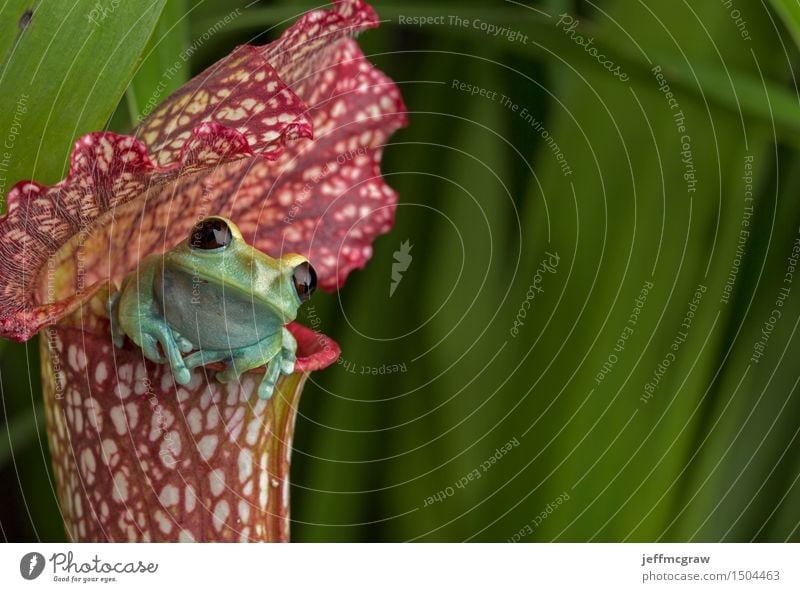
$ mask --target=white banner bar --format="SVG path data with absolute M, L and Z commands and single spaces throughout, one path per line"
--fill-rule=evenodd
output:
M 290 545 L 204 544 L 186 545 L 172 544 L 0 544 L 0 581 L 2 590 L 105 590 L 141 592 L 145 589 L 165 590 L 168 585 L 231 592 L 242 589 L 277 590 L 369 591 L 450 590 L 485 592 L 489 590 L 725 590 L 767 591 L 800 590 L 800 547 L 792 544 L 530 544 L 513 545 L 501 544 L 382 544 L 294 544 Z

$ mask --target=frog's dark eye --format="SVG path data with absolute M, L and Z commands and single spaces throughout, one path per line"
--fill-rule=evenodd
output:
M 293 281 L 295 289 L 301 301 L 305 303 L 313 294 L 317 285 L 317 275 L 312 265 L 307 262 L 303 262 L 294 268 L 293 273 Z
M 189 245 L 192 249 L 205 250 L 210 250 L 223 248 L 228 246 L 232 239 L 232 233 L 228 225 L 223 219 L 212 217 L 201 221 L 194 226 L 189 237 Z

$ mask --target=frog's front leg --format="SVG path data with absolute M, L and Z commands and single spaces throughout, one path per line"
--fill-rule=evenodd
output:
M 124 279 L 121 290 L 109 298 L 108 307 L 112 317 L 112 336 L 117 344 L 117 337 L 121 334 L 127 335 L 133 342 L 141 348 L 145 357 L 157 363 L 169 362 L 177 384 L 187 384 L 191 378 L 189 370 L 184 363 L 182 353 L 192 350 L 192 344 L 171 327 L 167 322 L 154 297 L 153 282 L 158 265 L 157 258 L 146 258 L 137 270 Z M 160 343 L 164 356 L 159 352 L 158 345 Z
M 203 366 L 217 362 L 226 361 L 232 359 L 233 355 L 232 350 L 205 350 L 201 349 L 194 352 L 184 358 L 184 363 L 190 370 L 198 367 Z
M 281 372 L 282 361 L 283 333 L 279 332 L 251 346 L 242 348 L 231 353 L 227 368 L 217 374 L 217 380 L 223 383 L 236 379 L 245 372 L 263 365 L 267 364 L 267 369 L 258 388 L 259 397 L 263 399 L 270 399 Z

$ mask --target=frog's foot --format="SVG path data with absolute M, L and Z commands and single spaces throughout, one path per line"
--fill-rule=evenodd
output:
M 141 346 L 145 356 L 152 361 L 159 363 L 164 363 L 164 357 L 158 351 L 156 343 L 160 344 L 173 373 L 176 383 L 184 385 L 191 381 L 191 375 L 183 360 L 180 347 L 174 336 L 174 332 L 168 324 L 162 320 L 152 319 L 141 323 Z
M 172 329 L 172 335 L 180 352 L 185 354 L 191 352 L 194 348 L 193 344 L 179 333 L 176 330 Z
M 258 391 L 259 398 L 266 400 L 272 396 L 283 366 L 283 362 L 282 357 L 275 356 L 269 363 L 264 376 L 259 384 Z M 294 364 L 292 361 L 292 367 Z
M 279 357 L 275 356 L 271 362 L 269 362 L 263 378 L 259 384 L 258 391 L 259 398 L 266 400 L 271 397 L 280 374 L 281 366 Z M 242 361 L 231 360 L 225 370 L 217 373 L 216 378 L 220 383 L 226 383 L 232 380 L 237 380 L 242 374 L 248 370 L 261 366 L 263 364 L 258 364 L 250 368 L 243 368 L 241 365 Z
M 280 357 L 280 373 L 287 375 L 291 374 L 294 370 L 296 362 L 296 357 L 295 352 L 284 349 L 282 349 Z
M 142 334 L 142 342 L 140 345 L 146 358 L 157 363 L 163 364 L 167 361 L 161 354 L 158 348 L 158 341 L 153 335 L 147 334 Z
M 187 368 L 192 369 L 214 363 L 231 359 L 231 350 L 198 350 L 185 357 L 183 361 Z
M 284 327 L 282 331 L 282 343 L 280 369 L 281 373 L 288 375 L 294 371 L 296 360 L 296 354 L 297 344 L 296 340 L 289 330 Z
M 225 370 L 217 372 L 216 377 L 217 381 L 221 383 L 226 383 L 239 378 L 241 374 L 248 370 L 241 366 L 241 361 L 238 366 L 235 358 L 227 361 L 227 365 Z
M 217 381 L 224 383 L 236 379 L 246 371 L 268 364 L 265 374 L 258 388 L 259 397 L 263 399 L 269 399 L 280 375 L 281 367 L 281 340 L 272 338 L 255 345 L 232 352 L 227 352 L 229 356 L 232 353 L 225 370 L 217 374 Z
M 258 394 L 259 398 L 263 400 L 267 400 L 271 398 L 274 392 L 275 387 L 277 383 L 267 378 L 266 373 L 265 376 L 260 383 L 258 389 Z

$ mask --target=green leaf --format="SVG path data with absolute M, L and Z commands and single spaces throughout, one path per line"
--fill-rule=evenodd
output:
M 793 37 L 797 45 L 800 46 L 800 2 L 797 0 L 770 0 L 770 3 L 781 18 Z
M 53 183 L 63 178 L 73 143 L 82 134 L 103 128 L 114 110 L 131 78 L 167 0 L 150 0 L 140 3 L 106 2 L 95 0 L 78 0 L 70 3 L 52 2 L 38 3 L 32 11 L 28 25 L 10 47 L 6 40 L 0 48 L 5 50 L 0 78 L 0 134 L 4 148 L 0 156 L 0 195 L 5 195 L 16 181 L 33 178 L 42 183 Z M 0 14 L 0 29 L 3 39 L 16 27 L 24 10 L 17 2 Z
M 31 3 L 30 0 L 13 0 L 6 2 L 0 8 L 0 57 L 2 57 L 3 68 L 0 72 L 4 71 L 6 59 L 8 55 L 20 37 L 22 32 L 30 22 L 27 12 Z
M 44 414 L 43 409 L 37 408 L 18 413 L 7 422 L 4 426 L 0 427 L 0 467 L 4 466 L 10 459 L 35 441 L 44 427 Z
M 538 9 L 520 10 L 519 6 L 492 6 L 456 4 L 444 5 L 399 4 L 393 3 L 371 2 L 380 17 L 396 24 L 401 16 L 440 17 L 444 15 L 446 21 L 452 15 L 457 15 L 462 18 L 477 19 L 505 24 L 527 22 L 536 19 L 544 19 Z M 311 2 L 303 1 L 294 1 L 262 8 L 256 7 L 243 10 L 241 17 L 229 24 L 228 31 L 276 28 L 281 30 L 308 11 L 325 7 L 323 3 L 315 0 Z M 215 13 L 192 22 L 192 37 L 196 38 L 214 25 L 218 18 Z M 450 27 L 442 28 L 449 31 Z
M 131 121 L 132 127 L 136 125 L 167 97 L 190 78 L 190 61 L 186 49 L 191 11 L 187 11 L 185 0 L 173 0 L 166 5 L 152 37 L 143 55 L 143 61 L 126 92 L 126 101 Z
M 647 53 L 653 63 L 647 62 L 639 47 L 628 45 L 618 31 L 580 24 L 573 32 L 585 39 L 593 38 L 593 46 L 641 83 L 652 81 L 651 67 L 656 63 L 662 66 L 674 87 L 690 92 L 698 102 L 708 101 L 733 113 L 752 120 L 768 131 L 775 125 L 782 140 L 800 146 L 800 111 L 796 96 L 774 81 L 761 79 L 757 73 L 749 72 L 737 64 L 712 65 L 696 58 L 689 63 L 673 53 L 649 49 Z M 480 39 L 485 45 L 485 52 L 499 52 L 529 57 L 541 57 L 556 64 L 555 54 L 576 67 L 591 67 L 601 72 L 602 68 L 593 56 L 556 25 L 559 19 L 545 16 L 541 11 L 529 7 L 525 10 L 513 7 L 487 9 L 473 6 L 444 6 L 400 5 L 375 2 L 374 6 L 381 18 L 407 29 L 423 32 L 442 30 L 453 36 Z M 278 26 L 312 5 L 291 5 L 249 10 L 230 28 L 249 30 Z M 510 26 L 528 36 L 528 42 L 509 42 L 503 35 L 490 35 L 476 26 L 451 26 L 449 14 L 458 15 L 461 19 Z M 796 39 L 800 34 L 800 3 L 796 0 L 773 0 Z M 446 19 L 439 25 L 413 25 L 401 20 L 413 17 L 442 17 Z M 770 103 L 764 100 L 764 88 L 770 97 Z M 549 11 L 555 15 L 560 9 L 552 6 Z M 198 30 L 208 23 L 202 22 L 196 25 Z

